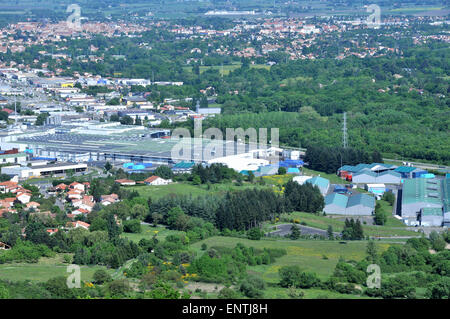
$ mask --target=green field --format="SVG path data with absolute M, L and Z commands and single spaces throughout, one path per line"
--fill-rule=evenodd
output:
M 44 282 L 52 278 L 59 276 L 68 276 L 67 268 L 68 264 L 64 264 L 62 258 L 62 253 L 53 258 L 41 258 L 38 263 L 14 263 L 0 264 L 0 279 L 4 280 L 17 281 L 29 280 L 39 282 Z M 81 281 L 92 281 L 93 275 L 96 270 L 103 269 L 107 267 L 95 265 L 97 266 L 80 266 L 81 270 Z M 112 272 L 109 269 L 108 272 Z
M 173 183 L 173 184 L 157 186 L 136 186 L 126 187 L 126 189 L 132 191 L 136 190 L 142 198 L 148 198 L 157 199 L 169 195 L 173 194 L 180 195 L 191 195 L 194 197 L 210 193 L 217 194 L 223 194 L 227 192 L 227 191 L 242 190 L 249 188 L 259 187 L 265 187 L 260 185 L 255 184 L 245 183 L 240 186 L 235 185 L 231 183 L 221 184 L 212 184 L 209 190 L 207 185 L 195 185 L 184 183 Z
M 200 74 L 208 70 L 218 70 L 220 74 L 227 75 L 231 72 L 241 67 L 242 63 L 238 62 L 240 63 L 235 63 L 227 65 L 223 65 L 205 66 L 199 66 Z M 269 65 L 261 64 L 253 64 L 255 65 L 250 65 L 250 68 L 259 69 L 263 69 L 270 70 L 270 66 Z M 183 69 L 188 72 L 192 72 L 193 68 L 189 66 L 184 66 Z
M 227 247 L 231 248 L 235 247 L 237 243 L 241 243 L 249 247 L 253 247 L 261 249 L 266 248 L 279 248 L 286 249 L 287 255 L 277 259 L 276 262 L 270 265 L 261 265 L 248 267 L 249 272 L 259 276 L 269 283 L 275 284 L 279 282 L 278 270 L 283 266 L 290 265 L 299 265 L 304 271 L 315 272 L 322 279 L 328 278 L 332 273 L 338 261 L 341 256 L 347 260 L 362 260 L 366 255 L 366 249 L 367 241 L 360 241 L 341 243 L 338 241 L 325 241 L 299 240 L 295 241 L 289 240 L 276 240 L 264 239 L 259 241 L 230 237 L 222 237 L 216 236 L 193 244 L 191 248 L 199 254 L 201 253 L 201 246 L 204 242 L 208 247 Z M 376 243 L 379 252 L 385 251 L 392 244 L 386 243 Z M 325 255 L 328 259 L 323 259 Z
M 343 216 L 325 216 L 299 212 L 295 212 L 288 215 L 293 219 L 297 219 L 301 222 L 305 222 L 307 227 L 308 226 L 326 230 L 330 224 L 333 228 L 333 231 L 338 232 L 342 232 L 345 222 L 342 220 Z M 416 232 L 407 230 L 405 225 L 402 223 L 398 226 L 397 222 L 400 222 L 390 215 L 388 221 L 387 225 L 382 226 L 372 225 L 363 225 L 364 235 L 367 236 L 381 237 L 404 236 L 421 236 Z
M 180 231 L 166 229 L 165 227 L 153 227 L 149 225 L 141 225 L 142 231 L 141 229 L 141 233 L 122 233 L 120 237 L 127 238 L 132 241 L 138 243 L 141 239 L 145 238 L 146 239 L 151 239 L 156 233 L 157 235 L 157 239 L 161 241 L 165 239 L 168 235 L 180 233 Z
M 126 187 L 127 190 L 132 191 L 137 191 L 141 197 L 147 198 L 150 197 L 153 199 L 157 199 L 171 194 L 182 195 L 190 195 L 194 196 L 205 195 L 208 190 L 189 184 L 173 183 L 173 184 L 157 186 L 136 186 Z
M 343 294 L 336 292 L 327 290 L 315 289 L 297 289 L 297 292 L 303 292 L 304 294 L 303 298 L 306 299 L 374 299 L 367 296 L 355 295 Z M 280 287 L 270 286 L 266 288 L 264 294 L 264 298 L 277 299 L 292 299 L 288 294 L 288 289 Z

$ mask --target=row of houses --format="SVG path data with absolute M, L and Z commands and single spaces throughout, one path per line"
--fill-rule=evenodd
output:
M 137 184 L 138 183 L 148 185 L 158 186 L 159 185 L 167 185 L 173 182 L 172 181 L 171 179 L 165 179 L 155 175 L 153 175 L 141 182 L 137 182 L 133 180 L 125 179 L 121 179 L 115 180 L 115 182 L 123 186 L 132 186 Z
M 26 189 L 17 183 L 17 181 L 12 180 L 10 181 L 0 182 L 0 193 L 5 194 L 11 194 L 15 197 L 8 197 L 0 200 L 0 217 L 5 213 L 14 213 L 18 212 L 14 208 L 14 203 L 26 204 L 30 203 L 32 195 L 30 190 Z

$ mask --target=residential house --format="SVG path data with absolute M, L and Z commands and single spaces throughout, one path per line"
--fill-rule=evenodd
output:
M 78 190 L 82 192 L 85 192 L 85 185 L 81 183 L 75 182 L 74 182 L 70 184 L 69 187 L 74 190 Z
M 144 180 L 144 183 L 147 185 L 154 185 L 152 186 L 159 185 L 167 185 L 173 182 L 172 181 L 171 179 L 164 179 L 158 176 L 152 176 Z
M 105 206 L 107 206 L 111 204 L 115 203 L 119 201 L 119 198 L 117 194 L 111 194 L 109 195 L 102 195 L 100 199 L 100 203 Z
M 132 180 L 126 179 L 119 179 L 114 181 L 122 186 L 132 186 L 136 184 L 136 182 Z
M 32 201 L 26 204 L 26 210 L 35 209 L 33 210 L 38 210 L 40 206 L 40 204 L 36 202 Z
M 71 227 L 76 228 L 74 229 L 78 228 L 82 228 L 88 230 L 90 226 L 90 224 L 80 221 L 77 221 L 73 222 L 68 222 L 68 226 Z

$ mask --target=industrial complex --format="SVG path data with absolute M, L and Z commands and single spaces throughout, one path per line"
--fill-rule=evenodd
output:
M 320 176 L 304 176 L 300 168 L 304 165 L 299 151 L 244 143 L 240 141 L 170 136 L 172 132 L 168 129 L 149 128 L 141 125 L 126 125 L 116 122 L 85 121 L 77 119 L 66 120 L 51 122 L 42 127 L 17 127 L 13 130 L 0 132 L 0 160 L 2 164 L 1 173 L 23 180 L 36 177 L 65 175 L 69 172 L 80 173 L 87 171 L 89 165 L 103 165 L 107 160 L 128 173 L 151 172 L 160 165 L 168 165 L 175 174 L 189 173 L 195 164 L 210 165 L 218 162 L 246 175 L 253 171 L 254 176 L 277 175 L 279 167 L 286 167 L 286 173 L 295 175 L 293 180 L 301 184 L 308 183 L 318 187 L 325 200 L 324 213 L 332 215 L 359 216 L 374 216 L 376 201 L 387 191 L 395 192 L 400 208 L 398 215 L 409 226 L 450 226 L 449 178 L 438 178 L 425 170 L 406 165 L 402 166 L 380 163 L 349 165 L 344 165 L 337 170 L 337 175 L 352 185 L 332 185 L 328 179 Z

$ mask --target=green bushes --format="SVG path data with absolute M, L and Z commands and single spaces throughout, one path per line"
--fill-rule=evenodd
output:
M 96 271 L 93 276 L 93 279 L 96 284 L 101 284 L 106 283 L 112 281 L 111 275 L 105 270 L 104 269 L 100 269 Z
M 367 277 L 365 272 L 358 269 L 353 265 L 342 261 L 341 261 L 337 263 L 337 264 L 334 271 L 333 276 L 341 281 L 344 281 L 350 283 L 362 284 L 365 282 L 366 278 Z
M 346 218 L 343 230 L 341 234 L 343 239 L 346 240 L 360 240 L 364 239 L 363 228 L 358 218 L 356 221 L 352 218 L 349 220 Z
M 282 249 L 269 249 L 259 250 L 252 247 L 247 247 L 241 244 L 237 244 L 235 248 L 213 247 L 211 248 L 199 258 L 192 261 L 191 265 L 187 269 L 189 273 L 196 273 L 201 277 L 198 279 L 210 282 L 232 282 L 239 278 L 245 277 L 245 271 L 247 266 L 252 266 L 265 264 L 266 265 L 273 263 L 275 259 L 286 254 L 286 251 Z
M 302 272 L 299 266 L 295 265 L 296 266 L 285 266 L 280 268 L 279 273 L 281 279 L 280 281 L 280 285 L 287 288 L 292 286 L 300 288 L 309 288 L 316 287 L 320 285 L 320 281 L 315 273 Z
M 264 236 L 264 232 L 263 231 L 256 227 L 255 227 L 251 229 L 247 232 L 247 237 L 251 240 L 259 240 Z
M 142 230 L 140 221 L 136 219 L 132 220 L 128 220 L 123 222 L 123 228 L 124 232 L 131 233 L 140 233 L 141 231 Z
M 240 286 L 240 290 L 246 297 L 253 298 L 262 298 L 264 294 L 264 290 L 266 286 L 265 282 L 260 278 L 255 276 L 250 276 L 242 282 Z
M 28 241 L 24 241 L 18 240 L 13 248 L 4 252 L 0 253 L 0 263 L 17 262 L 23 262 L 34 263 L 38 262 L 40 257 L 51 257 L 55 255 L 53 251 L 44 244 L 34 244 Z

